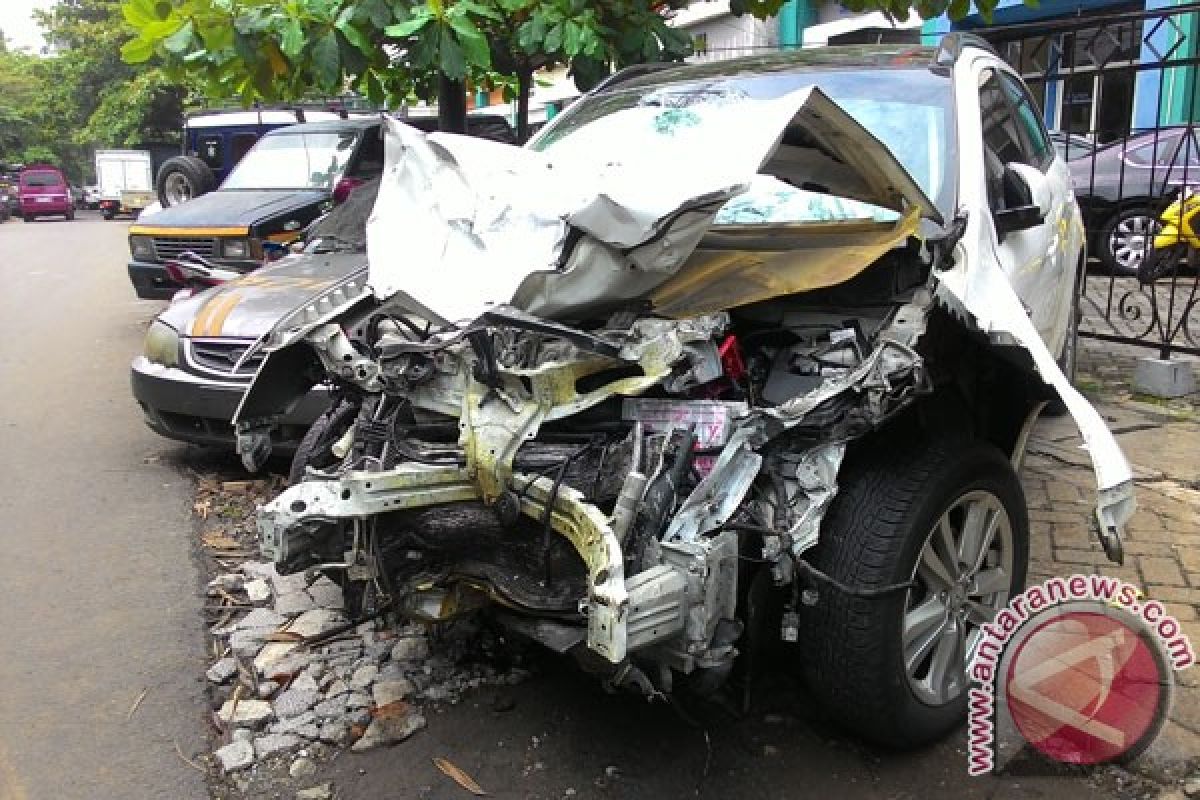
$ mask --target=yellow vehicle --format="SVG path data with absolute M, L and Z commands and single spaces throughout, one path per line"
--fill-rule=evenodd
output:
M 1173 272 L 1179 262 L 1183 260 L 1189 249 L 1200 248 L 1200 188 L 1184 187 L 1176 200 L 1169 205 L 1159 217 L 1160 228 L 1153 238 L 1153 246 L 1140 266 L 1138 276 L 1140 283 L 1150 283 Z

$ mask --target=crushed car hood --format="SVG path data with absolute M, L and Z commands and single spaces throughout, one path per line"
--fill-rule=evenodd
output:
M 186 337 L 256 339 L 267 333 L 289 312 L 349 277 L 365 270 L 366 258 L 364 253 L 329 253 L 325 254 L 294 254 L 271 266 L 261 269 L 172 305 L 162 312 L 160 319 Z
M 886 147 L 814 86 L 770 100 L 680 90 L 602 118 L 604 147 L 597 147 L 594 133 L 581 145 L 567 136 L 543 153 L 452 134 L 428 134 L 387 119 L 385 173 L 367 231 L 371 289 L 381 301 L 401 294 L 415 312 L 446 323 L 474 318 L 491 306 L 510 304 L 541 317 L 566 317 L 645 298 L 680 272 L 729 200 L 748 191 L 785 136 L 803 143 L 787 150 L 795 170 L 821 176 L 822 195 L 833 201 L 844 198 L 896 213 L 893 219 L 820 220 L 825 227 L 847 221 L 861 229 L 834 245 L 834 260 L 846 262 L 848 252 L 860 271 L 914 230 L 918 216 L 940 221 L 938 210 Z M 727 307 L 813 286 L 803 280 L 761 282 L 766 290 L 724 300 Z M 699 311 L 675 290 L 663 313 L 680 315 Z

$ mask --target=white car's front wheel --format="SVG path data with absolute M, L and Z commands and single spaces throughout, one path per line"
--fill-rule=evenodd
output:
M 832 586 L 819 588 L 819 603 L 805 611 L 806 625 L 801 641 L 807 680 L 835 719 L 863 737 L 889 746 L 912 747 L 937 739 L 961 723 L 966 710 L 966 667 L 980 638 L 980 626 L 991 619 L 1023 585 L 1027 568 L 1029 537 L 1025 498 L 1009 460 L 992 444 L 966 439 L 905 437 L 880 443 L 848 458 L 839 478 L 839 493 L 823 524 L 820 543 L 812 555 L 813 565 L 850 589 L 874 589 L 907 584 L 911 587 L 873 596 L 853 595 Z

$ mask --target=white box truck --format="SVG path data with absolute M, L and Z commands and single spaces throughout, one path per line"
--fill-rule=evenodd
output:
M 136 216 L 155 200 L 151 152 L 142 150 L 97 150 L 95 154 L 96 173 L 100 190 L 100 207 L 105 219 L 111 219 L 121 212 Z

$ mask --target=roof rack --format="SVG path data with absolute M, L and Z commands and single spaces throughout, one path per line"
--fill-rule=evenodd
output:
M 994 55 L 999 56 L 994 47 L 978 34 L 955 31 L 943 36 L 938 45 L 933 60 L 936 65 L 946 67 L 953 66 L 958 60 L 963 50 L 969 47 L 981 49 Z

